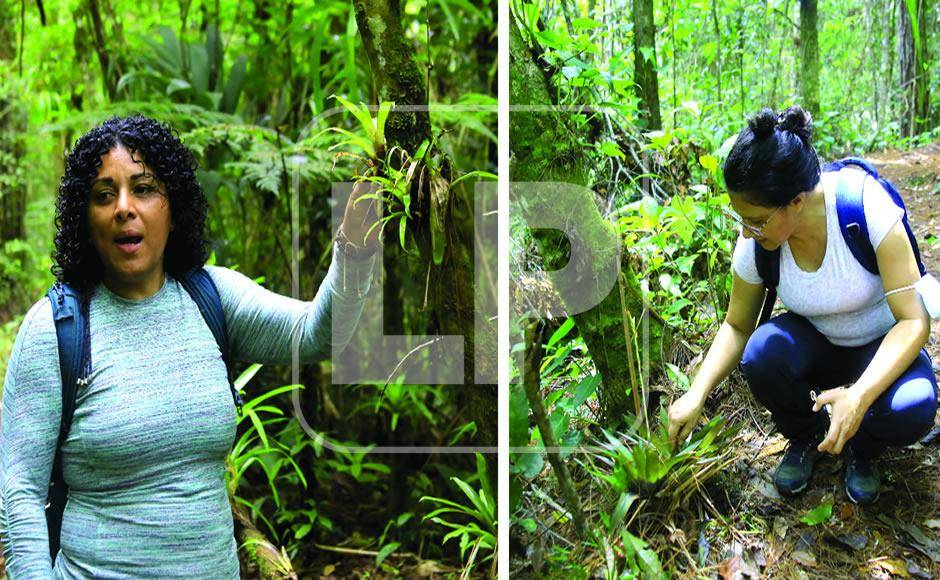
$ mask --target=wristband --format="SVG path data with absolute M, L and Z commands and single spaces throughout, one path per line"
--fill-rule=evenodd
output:
M 345 233 L 341 224 L 334 239 L 337 244 L 337 248 L 340 253 L 354 260 L 363 260 L 372 256 L 378 248 L 377 244 L 370 247 L 358 245 L 351 241 Z

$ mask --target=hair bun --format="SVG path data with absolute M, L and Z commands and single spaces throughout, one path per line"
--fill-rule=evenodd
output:
M 812 134 L 812 119 L 810 114 L 798 105 L 794 105 L 782 112 L 778 118 L 778 124 L 781 130 L 790 132 L 798 136 L 805 142 L 809 142 Z
M 748 121 L 748 126 L 754 135 L 755 139 L 762 139 L 771 135 L 777 125 L 778 117 L 771 108 L 764 108 Z

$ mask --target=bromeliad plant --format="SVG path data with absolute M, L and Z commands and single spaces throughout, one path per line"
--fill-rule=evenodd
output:
M 666 428 L 667 421 L 664 408 L 661 412 L 659 426 L 654 430 L 612 434 L 605 431 L 603 440 L 599 440 L 587 468 L 599 479 L 607 483 L 617 502 L 611 526 L 615 530 L 622 522 L 634 499 L 664 499 L 668 501 L 670 510 L 686 502 L 691 494 L 733 460 L 730 451 L 730 444 L 740 426 L 726 427 L 723 417 L 715 417 L 697 431 L 676 450 L 671 449 Z
M 444 544 L 455 538 L 459 539 L 461 557 L 465 558 L 463 578 L 467 577 L 475 564 L 491 561 L 495 564 L 495 557 L 497 546 L 497 521 L 495 497 L 490 487 L 485 460 L 481 454 L 476 453 L 477 474 L 468 481 L 476 480 L 479 484 L 479 489 L 474 489 L 468 482 L 456 477 L 451 477 L 451 481 L 455 484 L 469 501 L 469 505 L 455 502 L 444 498 L 425 496 L 420 499 L 441 506 L 423 517 L 423 521 L 429 520 L 452 530 L 444 538 Z M 458 516 L 459 520 L 441 517 L 446 516 Z
M 482 171 L 472 171 L 450 181 L 444 168 L 445 161 L 434 137 L 422 141 L 413 153 L 398 146 L 387 147 L 385 126 L 395 104 L 387 101 L 379 105 L 373 118 L 369 106 L 351 102 L 339 96 L 333 96 L 357 121 L 361 134 L 344 128 L 330 127 L 319 133 L 314 139 L 328 132 L 338 133 L 346 139 L 331 146 L 330 150 L 342 148 L 338 156 L 349 156 L 364 162 L 370 170 L 357 177 L 357 181 L 375 184 L 375 190 L 368 194 L 361 196 L 359 200 L 372 200 L 384 202 L 384 215 L 374 227 L 395 228 L 401 248 L 407 251 L 406 243 L 408 224 L 416 218 L 412 196 L 413 191 L 428 191 L 429 207 L 428 217 L 433 261 L 437 265 L 442 264 L 446 242 L 445 230 L 451 189 L 461 181 L 474 177 L 496 180 L 496 175 Z M 358 149 L 362 153 L 352 153 L 349 148 Z
M 613 434 L 605 431 L 589 457 L 586 469 L 597 479 L 607 484 L 612 507 L 599 513 L 603 526 L 599 528 L 595 539 L 605 558 L 605 577 L 610 578 L 668 578 L 656 554 L 643 540 L 629 531 L 630 524 L 638 514 L 649 513 L 668 519 L 678 507 L 688 501 L 691 494 L 733 461 L 729 445 L 737 431 L 737 427 L 727 428 L 722 418 L 715 417 L 674 450 L 670 447 L 665 410 L 661 410 L 659 427 L 653 430 L 642 429 L 636 432 Z

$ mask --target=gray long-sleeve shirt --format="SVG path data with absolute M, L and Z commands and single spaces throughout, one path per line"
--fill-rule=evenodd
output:
M 62 450 L 64 476 L 70 490 L 61 532 L 61 549 L 52 568 L 44 510 L 62 410 L 59 362 L 51 305 L 45 297 L 31 308 L 18 331 L 3 388 L 0 434 L 0 490 L 3 502 L 0 512 L 6 568 L 10 578 L 238 578 L 239 570 L 232 518 L 224 481 L 224 462 L 236 435 L 236 414 L 221 353 L 195 302 L 173 278 L 167 278 L 158 293 L 138 301 L 118 297 L 99 282 L 89 305 L 92 369 L 90 384 L 79 389 L 72 426 Z M 311 362 L 329 357 L 333 348 L 346 346 L 359 319 L 374 260 L 355 261 L 336 253 L 313 302 L 302 302 L 270 292 L 233 269 L 206 267 L 219 291 L 227 326 L 230 352 L 235 360 L 265 363 L 290 363 L 292 338 L 299 332 L 301 362 Z

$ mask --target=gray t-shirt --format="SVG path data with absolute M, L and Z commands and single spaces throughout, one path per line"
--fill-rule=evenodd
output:
M 886 334 L 896 322 L 885 298 L 881 277 L 871 274 L 853 256 L 841 233 L 835 202 L 835 172 L 823 172 L 822 179 L 825 199 L 827 230 L 827 248 L 822 264 L 816 272 L 806 272 L 797 265 L 787 242 L 781 245 L 778 296 L 787 309 L 806 318 L 834 345 L 854 347 L 866 344 Z M 903 211 L 893 202 L 885 189 L 872 177 L 864 177 L 863 205 L 872 246 L 876 250 L 886 235 L 902 217 Z M 750 284 L 762 284 L 755 262 L 755 241 L 739 235 L 732 259 L 734 273 Z M 861 170 L 849 167 L 841 170 L 841 175 L 853 184 L 865 174 Z
M 219 348 L 190 295 L 172 278 L 166 278 L 158 293 L 137 301 L 115 295 L 99 282 L 89 305 L 92 369 L 89 385 L 79 389 L 72 427 L 62 449 L 64 477 L 71 490 L 62 523 L 61 550 L 52 569 L 44 509 L 61 417 L 61 384 L 55 331 L 49 299 L 43 298 L 30 309 L 18 332 L 3 388 L 0 450 L 3 544 L 6 569 L 11 578 L 238 578 L 239 567 L 232 517 L 224 480 L 225 460 L 236 435 L 236 410 Z M 206 267 L 219 291 L 228 331 L 229 347 L 235 360 L 264 363 L 290 363 L 293 333 L 300 334 L 300 360 L 308 363 L 331 356 L 332 347 L 343 348 L 359 320 L 375 257 L 356 262 L 336 253 L 313 302 L 299 301 L 270 292 L 239 272 L 219 267 Z

